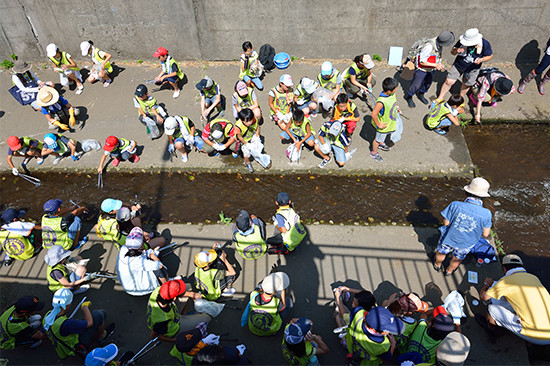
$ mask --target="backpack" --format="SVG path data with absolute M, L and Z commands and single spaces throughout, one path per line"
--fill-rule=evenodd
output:
M 477 81 L 481 80 L 482 77 L 486 77 L 488 82 L 489 82 L 490 87 L 492 87 L 494 82 L 493 82 L 491 77 L 490 76 L 491 74 L 496 73 L 500 74 L 500 75 L 504 77 L 507 76 L 496 67 L 487 67 L 489 68 L 484 68 L 480 70 L 477 79 Z
M 470 252 L 478 259 L 484 259 L 488 258 L 491 262 L 496 261 L 496 252 L 494 247 L 484 238 L 480 238 L 480 240 L 472 247 Z
M 423 48 L 428 44 L 431 39 L 432 38 L 422 38 L 414 43 L 410 48 L 407 55 L 407 60 L 411 60 L 414 64 L 416 62 L 416 58 L 420 53 Z
M 264 66 L 265 71 L 269 71 L 275 68 L 274 59 L 275 53 L 275 49 L 269 44 L 265 44 L 261 46 L 259 54 L 259 59 L 260 63 Z

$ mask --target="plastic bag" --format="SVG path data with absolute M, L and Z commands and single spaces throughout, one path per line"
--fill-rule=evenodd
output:
M 96 150 L 97 151 L 101 149 L 101 145 L 97 140 L 91 139 L 86 139 L 81 142 L 82 149 L 84 152 L 88 152 L 92 150 Z
M 289 158 L 291 162 L 295 162 L 299 161 L 301 154 L 301 149 L 298 149 L 296 145 L 297 144 L 291 144 L 286 150 L 286 154 L 288 158 Z
M 147 131 L 147 135 L 150 139 L 154 139 L 160 137 L 161 135 L 160 131 L 156 123 L 153 119 L 149 117 L 145 117 L 144 119 L 143 117 L 143 121 L 146 126 Z
M 257 162 L 261 164 L 266 169 L 271 163 L 271 159 L 270 155 L 262 153 L 264 146 L 261 141 L 259 137 L 255 135 L 247 145 L 247 147 L 254 158 Z
M 209 301 L 204 299 L 198 299 L 194 301 L 194 306 L 196 311 L 201 313 L 205 313 L 213 317 L 217 316 L 221 313 L 224 308 L 225 304 L 220 304 L 213 301 Z
M 463 311 L 464 299 L 457 290 L 454 290 L 446 297 L 443 305 L 445 309 L 452 317 L 455 324 L 460 324 L 460 318 L 467 317 Z

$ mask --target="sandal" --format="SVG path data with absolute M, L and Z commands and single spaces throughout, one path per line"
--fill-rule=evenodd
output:
M 456 269 L 449 273 L 450 272 L 445 271 L 444 274 L 445 277 L 451 276 L 458 270 L 458 266 Z
M 433 268 L 436 272 L 440 272 L 442 269 L 442 267 L 440 266 L 436 266 L 434 262 L 433 264 Z

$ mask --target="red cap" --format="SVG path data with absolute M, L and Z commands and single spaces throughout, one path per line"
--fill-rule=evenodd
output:
M 177 279 L 179 280 L 171 280 L 164 283 L 161 287 L 159 293 L 162 298 L 166 300 L 171 300 L 177 297 L 182 294 L 186 292 L 186 286 L 183 280 Z
M 447 313 L 444 307 L 442 306 L 438 306 L 434 308 L 433 315 L 434 318 L 441 314 L 447 315 Z
M 166 56 L 168 53 L 167 49 L 163 47 L 159 47 L 153 55 L 153 57 Z
M 7 138 L 7 143 L 11 150 L 14 151 L 18 150 L 21 148 L 21 144 L 19 138 L 16 136 L 11 136 Z
M 106 138 L 105 144 L 103 148 L 106 151 L 110 152 L 118 145 L 118 141 L 117 137 L 114 136 L 110 136 Z

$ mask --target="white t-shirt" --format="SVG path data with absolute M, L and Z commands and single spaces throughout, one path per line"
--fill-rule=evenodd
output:
M 22 236 L 26 236 L 30 235 L 36 224 L 31 222 L 16 221 L 4 225 L 3 224 L 2 229 L 6 230 L 13 234 Z

